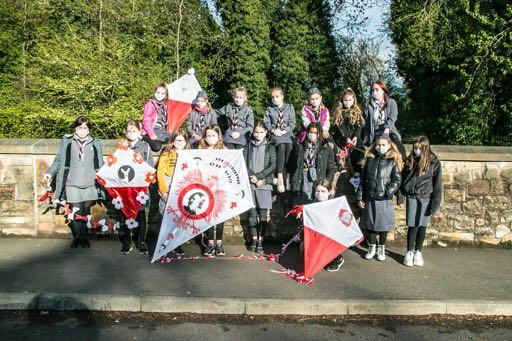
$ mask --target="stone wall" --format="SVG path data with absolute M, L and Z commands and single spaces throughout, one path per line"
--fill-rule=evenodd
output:
M 428 233 L 427 244 L 444 245 L 455 243 L 495 245 L 511 245 L 512 238 L 512 148 L 504 147 L 484 147 L 434 146 L 433 149 L 442 161 L 444 190 L 441 212 L 433 217 Z M 57 236 L 68 237 L 69 231 L 62 215 L 55 215 L 53 211 L 44 213 L 44 207 L 36 201 L 46 190 L 42 179 L 53 159 L 60 140 L 0 139 L 0 236 L 30 236 L 34 237 Z M 295 226 L 293 221 L 283 218 L 289 198 L 285 195 L 277 197 L 271 216 L 269 234 L 278 239 L 285 238 L 294 232 Z M 225 228 L 226 239 L 241 240 L 246 217 L 242 216 L 226 221 Z M 396 208 L 397 227 L 389 239 L 400 245 L 404 242 L 406 232 L 405 219 L 405 209 Z M 348 183 L 347 174 L 340 174 L 339 179 L 339 188 L 353 204 L 355 199 L 354 192 Z M 113 152 L 116 141 L 104 141 L 104 154 Z M 157 233 L 159 223 L 157 214 L 150 214 L 153 232 Z M 102 207 L 94 207 L 94 215 L 98 217 L 104 214 Z

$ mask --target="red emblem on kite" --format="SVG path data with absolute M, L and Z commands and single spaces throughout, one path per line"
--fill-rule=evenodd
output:
M 347 210 L 342 208 L 339 212 L 338 215 L 338 217 L 344 226 L 348 228 L 351 225 L 353 217 L 352 213 Z

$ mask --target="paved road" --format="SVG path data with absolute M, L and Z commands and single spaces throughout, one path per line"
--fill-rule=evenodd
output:
M 281 264 L 273 262 L 252 260 L 237 260 L 228 256 L 250 253 L 241 246 L 226 246 L 227 257 L 210 260 L 180 261 L 167 264 L 150 264 L 147 257 L 134 253 L 125 256 L 120 253 L 120 243 L 112 241 L 93 241 L 91 249 L 68 249 L 69 240 L 45 239 L 0 239 L 0 292 L 25 292 L 88 293 L 131 295 L 163 295 L 187 297 L 295 298 L 370 299 L 485 300 L 512 300 L 512 257 L 512 249 L 470 248 L 466 249 L 444 248 L 431 248 L 424 250 L 425 268 L 409 268 L 401 265 L 403 249 L 392 248 L 385 262 L 367 261 L 362 258 L 363 249 L 345 251 L 346 263 L 338 273 L 319 272 L 312 287 L 300 284 L 283 276 L 271 273 L 271 269 L 289 268 L 301 270 L 302 259 L 296 247 L 291 249 L 283 258 Z M 197 245 L 188 245 L 185 249 L 189 255 L 198 255 Z M 272 251 L 278 251 L 276 244 Z
M 337 317 L 325 318 L 297 318 L 289 317 L 257 318 L 249 316 L 239 317 L 215 316 L 132 314 L 121 313 L 113 314 L 87 313 L 75 313 L 23 312 L 0 312 L 0 339 L 6 340 L 75 340 L 110 340 L 263 340 L 368 340 L 509 340 L 512 333 L 512 319 L 489 317 L 484 319 L 476 318 L 432 318 L 416 319 L 392 317 L 385 318 L 359 317 L 350 319 Z

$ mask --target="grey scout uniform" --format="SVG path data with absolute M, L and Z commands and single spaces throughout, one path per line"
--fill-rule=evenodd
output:
M 228 128 L 224 135 L 224 143 L 230 143 L 244 146 L 250 139 L 251 134 L 254 127 L 254 116 L 252 106 L 245 104 L 239 107 L 232 103 L 230 103 L 217 111 L 218 116 L 226 116 L 228 123 Z M 240 136 L 236 139 L 230 136 L 232 132 L 239 132 Z
M 277 128 L 286 131 L 286 134 L 282 136 L 276 136 L 271 133 L 272 141 L 277 145 L 284 143 L 291 144 L 293 131 L 295 127 L 296 121 L 296 116 L 294 108 L 291 104 L 286 104 L 280 109 L 276 106 L 272 106 L 267 108 L 263 121 L 266 127 L 269 132 Z M 281 115 L 279 114 L 282 109 Z

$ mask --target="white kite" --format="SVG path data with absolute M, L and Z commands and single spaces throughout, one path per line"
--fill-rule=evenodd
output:
M 153 262 L 214 225 L 221 223 L 254 207 L 247 171 L 243 156 L 242 150 L 205 150 L 187 150 L 179 151 L 178 158 L 159 234 L 158 240 L 152 260 Z

